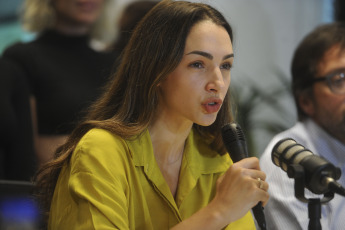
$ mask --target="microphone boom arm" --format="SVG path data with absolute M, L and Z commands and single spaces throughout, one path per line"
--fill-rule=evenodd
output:
M 294 186 L 295 192 L 295 197 L 299 200 L 305 203 L 308 203 L 308 215 L 309 219 L 308 230 L 321 230 L 322 228 L 320 221 L 321 215 L 321 204 L 327 203 L 329 201 L 333 199 L 334 195 L 334 193 L 330 191 L 325 193 L 323 198 L 321 200 L 318 198 L 314 198 L 308 199 L 305 197 L 304 190 L 305 186 L 306 188 L 305 181 L 305 174 L 304 169 L 301 165 L 297 164 L 293 164 L 288 166 L 287 171 L 289 178 L 294 178 L 295 182 Z
M 293 165 L 289 165 L 287 172 L 289 178 L 294 178 L 295 182 L 294 186 L 295 192 L 295 197 L 299 200 L 305 203 L 308 203 L 309 201 L 310 200 L 305 197 L 304 188 L 306 187 L 305 182 L 305 174 L 304 169 L 301 165 L 295 164 L 291 164 Z M 323 199 L 322 197 L 321 203 L 326 203 L 332 199 L 333 199 L 334 195 L 334 192 L 330 191 L 326 193 L 325 193 Z

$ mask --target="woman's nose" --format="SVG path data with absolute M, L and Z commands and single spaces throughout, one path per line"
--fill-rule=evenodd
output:
M 219 68 L 215 68 L 212 72 L 209 80 L 207 84 L 206 89 L 208 91 L 217 92 L 224 87 L 225 87 L 225 84 L 221 70 Z

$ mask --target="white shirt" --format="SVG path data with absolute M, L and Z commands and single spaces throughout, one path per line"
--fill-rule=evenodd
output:
M 267 175 L 266 181 L 269 183 L 269 190 L 270 198 L 265 208 L 265 214 L 267 225 L 267 229 L 274 230 L 307 230 L 309 222 L 308 209 L 308 204 L 298 200 L 295 196 L 294 183 L 294 179 L 288 177 L 287 173 L 273 163 L 271 159 L 271 153 L 274 146 L 280 140 L 288 137 L 292 138 L 298 143 L 310 150 L 315 154 L 323 157 L 340 169 L 344 175 L 345 173 L 345 145 L 333 138 L 315 123 L 309 119 L 303 122 L 298 122 L 291 128 L 277 135 L 273 138 L 260 158 L 260 164 L 261 168 Z M 321 221 L 322 230 L 338 230 L 345 229 L 345 197 L 335 194 L 333 199 L 327 203 L 322 205 Z M 305 198 L 317 197 L 313 194 L 309 190 L 305 189 Z M 345 187 L 345 175 L 336 181 Z

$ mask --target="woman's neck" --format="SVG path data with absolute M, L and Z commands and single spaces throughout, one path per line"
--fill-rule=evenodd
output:
M 191 126 L 187 126 L 173 127 L 173 125 L 167 125 L 167 123 L 163 123 L 158 121 L 150 125 L 148 129 L 150 134 L 153 148 L 156 159 L 158 163 L 165 164 L 172 164 L 179 160 L 182 157 L 185 144 L 187 138 L 191 129 Z
M 179 176 L 182 163 L 183 156 L 186 140 L 190 132 L 192 125 L 183 125 L 175 126 L 170 123 L 160 120 L 156 121 L 148 127 L 152 143 L 154 155 L 159 168 L 169 187 L 172 194 L 175 199 L 176 197 L 179 180 Z

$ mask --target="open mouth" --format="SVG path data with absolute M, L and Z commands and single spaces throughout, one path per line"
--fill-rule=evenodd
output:
M 213 113 L 218 112 L 221 106 L 222 102 L 222 100 L 218 99 L 210 99 L 208 100 L 204 103 L 202 105 L 204 109 L 206 112 L 207 113 Z

